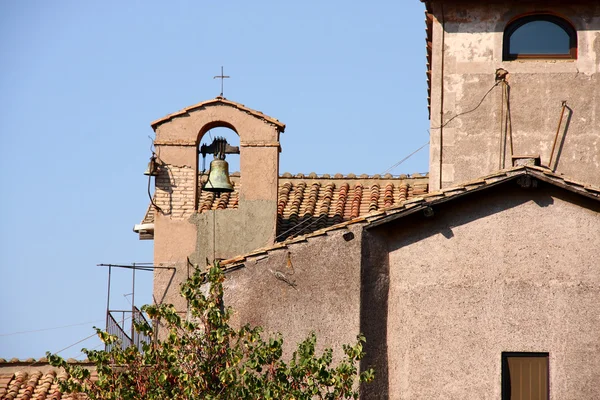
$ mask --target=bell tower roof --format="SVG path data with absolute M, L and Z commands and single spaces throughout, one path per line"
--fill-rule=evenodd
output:
M 266 115 L 259 111 L 249 108 L 242 104 L 228 100 L 218 95 L 216 98 L 198 103 L 187 107 L 177 112 L 168 115 L 162 118 L 156 120 L 151 123 L 152 128 L 155 130 L 161 125 L 168 122 L 177 117 L 185 116 L 191 112 L 204 108 L 207 108 L 213 106 L 225 106 L 232 107 L 247 113 L 255 117 L 263 120 L 276 126 L 277 130 L 280 132 L 284 132 L 285 124 L 276 119 Z

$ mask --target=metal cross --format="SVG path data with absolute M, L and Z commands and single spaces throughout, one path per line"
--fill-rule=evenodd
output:
M 221 90 L 220 97 L 223 97 L 223 82 L 225 78 L 230 78 L 230 76 L 225 76 L 223 72 L 223 66 L 221 66 L 221 75 L 217 76 L 214 76 L 213 80 L 214 79 L 220 78 L 221 80 Z

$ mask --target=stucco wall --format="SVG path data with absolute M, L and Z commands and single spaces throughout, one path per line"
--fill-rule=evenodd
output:
M 432 1 L 433 25 L 432 43 L 430 185 L 434 189 L 466 181 L 511 165 L 510 135 L 512 129 L 513 155 L 539 154 L 543 165 L 549 165 L 552 146 L 560 118 L 562 100 L 567 101 L 568 108 L 561 126 L 554 158 L 551 167 L 561 173 L 584 182 L 600 185 L 600 5 L 596 3 L 563 5 L 514 2 L 460 2 Z M 503 30 L 514 17 L 530 12 L 552 12 L 570 20 L 577 30 L 578 40 L 578 58 L 574 60 L 530 60 L 502 61 Z M 510 125 L 503 124 L 507 113 L 501 85 L 494 88 L 477 110 L 458 117 L 440 129 L 442 125 L 458 114 L 472 110 L 495 83 L 495 70 L 502 67 L 509 72 L 508 82 L 510 86 Z
M 195 252 L 191 258 L 192 262 L 203 266 L 207 260 L 232 258 L 244 254 L 273 243 L 271 237 L 275 234 L 271 232 L 276 223 L 277 210 L 273 201 L 259 200 L 241 202 L 239 209 L 208 211 L 194 215 L 191 220 L 196 226 L 197 239 Z M 271 240 L 265 241 L 265 236 Z
M 263 326 L 266 332 L 282 332 L 285 342 L 286 357 L 290 355 L 297 343 L 304 339 L 312 331 L 316 331 L 319 351 L 326 347 L 333 347 L 336 357 L 341 356 L 341 344 L 354 342 L 360 330 L 361 256 L 361 226 L 353 226 L 351 230 L 341 229 L 277 250 L 251 258 L 244 263 L 244 267 L 227 273 L 225 283 L 225 303 L 234 309 L 234 323 L 241 324 L 246 323 Z
M 528 352 L 548 352 L 550 356 L 550 393 L 552 399 L 585 399 L 600 398 L 600 307 L 600 208 L 598 204 L 541 183 L 537 189 L 522 189 L 511 182 L 479 194 L 470 194 L 465 200 L 434 208 L 435 216 L 426 219 L 422 214 L 402 218 L 397 225 L 384 225 L 379 231 L 387 234 L 389 239 L 389 287 L 387 337 L 390 399 L 499 399 L 501 391 L 501 353 L 505 351 Z

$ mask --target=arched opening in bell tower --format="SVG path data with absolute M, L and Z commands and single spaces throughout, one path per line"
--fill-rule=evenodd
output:
M 240 173 L 240 156 L 239 151 L 240 141 L 238 133 L 232 125 L 224 122 L 215 122 L 204 127 L 198 136 L 196 179 L 197 184 L 196 191 L 196 204 L 195 209 L 199 212 L 218 209 L 237 208 L 237 203 Z M 211 190 L 213 184 L 219 185 L 215 180 L 216 171 L 211 171 L 211 166 L 216 166 L 212 162 L 216 160 L 226 161 L 226 171 L 220 170 L 218 176 L 221 180 L 231 183 L 233 192 L 226 190 L 222 192 Z

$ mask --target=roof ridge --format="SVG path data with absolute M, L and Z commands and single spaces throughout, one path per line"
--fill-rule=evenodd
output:
M 345 221 L 302 235 L 291 237 L 281 242 L 277 242 L 270 246 L 260 248 L 248 253 L 225 260 L 221 260 L 221 266 L 229 265 L 230 264 L 233 266 L 243 262 L 246 258 L 266 253 L 269 251 L 287 247 L 287 245 L 304 241 L 310 237 L 321 236 L 331 231 L 346 228 L 347 226 L 359 223 L 367 223 L 369 222 L 368 218 L 374 217 L 384 213 L 390 209 L 397 207 L 398 206 L 387 208 L 371 212 L 363 216 L 359 216 L 355 218 Z M 408 200 L 403 203 L 409 202 Z
M 14 357 L 10 359 L 0 358 L 0 365 L 5 365 L 28 364 L 32 364 L 27 366 L 44 365 L 48 364 L 49 366 L 49 361 L 47 357 L 41 357 L 38 359 L 33 358 L 21 359 Z M 93 364 L 93 362 L 88 359 L 79 360 L 72 358 L 70 358 L 65 361 L 70 364 Z
M 216 98 L 200 102 L 190 106 L 186 107 L 179 111 L 170 114 L 151 122 L 151 126 L 154 130 L 160 125 L 171 120 L 172 119 L 179 116 L 184 115 L 196 109 L 211 105 L 215 105 L 220 104 L 232 106 L 240 110 L 248 113 L 273 124 L 279 127 L 282 133 L 285 129 L 285 124 L 276 119 L 265 114 L 260 111 L 255 110 L 245 106 L 244 104 L 238 103 L 227 99 L 221 96 L 217 96 Z
M 299 173 L 293 174 L 289 172 L 284 172 L 278 175 L 280 179 L 326 179 L 333 180 L 342 179 L 346 180 L 351 179 L 362 180 L 366 179 L 373 180 L 392 180 L 415 179 L 421 179 L 430 177 L 428 172 L 417 172 L 410 174 L 399 174 L 395 175 L 391 174 L 375 174 L 371 175 L 365 174 L 358 175 L 351 173 L 345 175 L 340 173 L 330 174 L 326 173 L 322 174 L 318 174 L 314 172 L 311 172 L 307 174 L 303 173 Z M 240 171 L 234 171 L 229 173 L 229 177 L 241 177 Z
M 282 178 L 293 179 L 354 179 L 358 180 L 365 179 L 375 179 L 388 180 L 392 179 L 396 180 L 405 179 L 428 178 L 430 173 L 426 172 L 417 172 L 410 174 L 401 174 L 395 175 L 388 173 L 383 175 L 379 174 L 372 174 L 374 175 L 365 174 L 357 175 L 353 173 L 349 173 L 345 175 L 341 173 L 329 174 L 328 173 L 322 174 L 318 174 L 314 172 L 311 172 L 307 174 L 301 173 L 293 174 L 289 172 L 284 172 L 278 177 Z
M 393 214 L 397 214 L 403 210 L 408 210 L 424 203 L 428 204 L 436 200 L 449 199 L 481 187 L 489 187 L 499 182 L 510 180 L 520 175 L 530 174 L 539 178 L 546 176 L 552 178 L 544 180 L 552 184 L 554 179 L 563 181 L 562 185 L 573 187 L 581 187 L 578 193 L 591 192 L 588 196 L 600 201 L 600 188 L 585 184 L 576 182 L 566 177 L 559 175 L 544 167 L 518 166 L 497 171 L 479 178 L 473 179 L 464 183 L 408 199 L 399 204 L 381 209 L 310 233 L 287 239 L 281 242 L 229 259 L 221 261 L 221 265 L 227 270 L 241 264 L 248 258 L 282 248 L 288 245 L 304 241 L 312 237 L 321 236 L 329 232 L 360 223 L 373 224 Z

